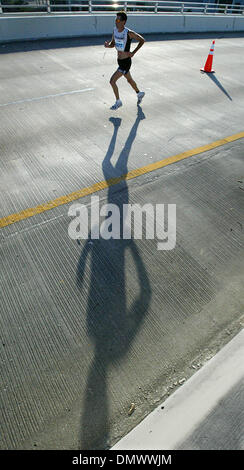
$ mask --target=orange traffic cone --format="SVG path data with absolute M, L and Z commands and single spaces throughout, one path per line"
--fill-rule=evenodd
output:
M 203 72 L 212 73 L 214 73 L 214 70 L 212 70 L 212 66 L 214 50 L 215 40 L 212 43 L 209 54 L 204 67 L 204 68 L 199 69 Z

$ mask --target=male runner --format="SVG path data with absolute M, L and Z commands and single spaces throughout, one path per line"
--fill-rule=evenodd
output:
M 113 89 L 116 98 L 116 102 L 110 109 L 117 109 L 122 106 L 122 101 L 120 100 L 118 88 L 116 83 L 118 79 L 124 75 L 128 82 L 130 84 L 137 94 L 137 104 L 140 104 L 145 93 L 139 90 L 129 71 L 131 66 L 131 59 L 135 54 L 142 46 L 146 40 L 142 36 L 132 31 L 125 27 L 125 24 L 127 20 L 127 16 L 125 12 L 121 11 L 117 13 L 116 21 L 116 25 L 114 29 L 111 42 L 106 41 L 104 45 L 107 48 L 111 48 L 116 47 L 118 54 L 118 64 L 119 66 L 117 70 L 112 76 L 110 80 L 110 83 Z M 130 47 L 132 38 L 140 42 L 139 43 L 132 53 L 130 51 Z

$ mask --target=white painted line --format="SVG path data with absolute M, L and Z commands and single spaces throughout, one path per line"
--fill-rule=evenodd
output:
M 20 100 L 10 102 L 2 104 L 0 104 L 0 108 L 1 107 L 28 102 L 38 101 L 44 99 L 53 98 L 62 96 L 66 95 L 70 95 L 78 93 L 82 93 L 88 91 L 92 91 L 95 89 L 93 88 L 87 88 L 85 89 L 77 90 L 66 92 L 55 94 L 48 95 L 34 98 L 28 98 Z

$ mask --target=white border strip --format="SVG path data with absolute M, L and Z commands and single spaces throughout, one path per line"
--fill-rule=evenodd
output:
M 158 407 L 126 436 L 114 446 L 110 450 L 177 450 L 181 443 L 185 441 L 211 412 L 232 388 L 244 378 L 244 328 L 230 342 L 196 373 L 180 388 L 167 399 L 163 404 Z

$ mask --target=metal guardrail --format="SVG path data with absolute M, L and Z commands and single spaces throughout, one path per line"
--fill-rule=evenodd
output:
M 50 14 L 65 13 L 76 14 L 109 13 L 113 14 L 117 11 L 122 10 L 129 12 L 131 14 L 135 13 L 176 14 L 222 14 L 227 15 L 232 14 L 244 14 L 244 5 L 212 3 L 194 2 L 162 1 L 151 0 L 147 1 L 139 0 L 138 1 L 132 0 L 82 0 L 0 0 L 0 15 L 38 13 L 46 13 Z

